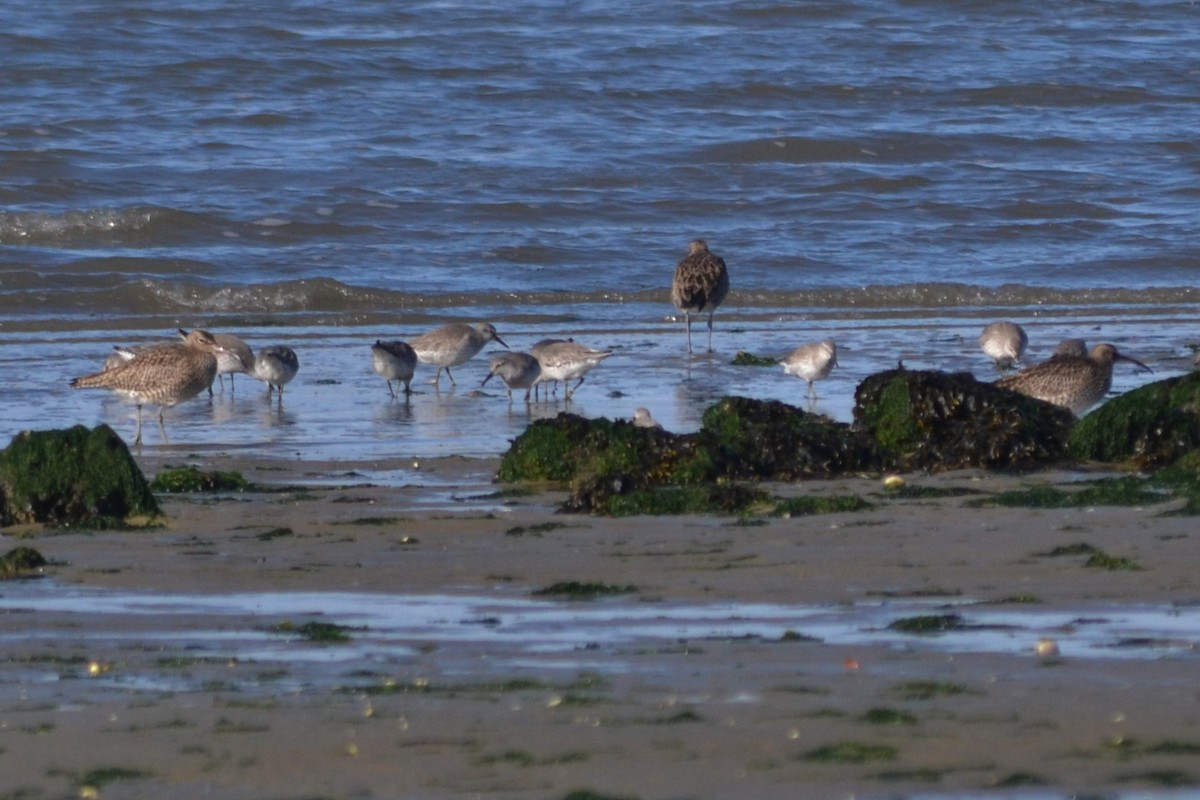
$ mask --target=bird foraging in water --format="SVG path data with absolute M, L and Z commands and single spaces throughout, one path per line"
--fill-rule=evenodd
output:
M 1003 372 L 1015 368 L 1027 348 L 1028 340 L 1026 333 L 1020 325 L 1009 321 L 998 321 L 986 326 L 978 339 L 983 352 L 992 359 L 997 369 Z
M 460 323 L 453 323 L 441 327 L 415 338 L 410 343 L 417 355 L 420 362 L 435 365 L 438 369 L 432 382 L 436 386 L 440 385 L 440 376 L 442 369 L 446 371 L 452 385 L 457 384 L 449 368 L 464 363 L 476 355 L 488 342 L 493 340 L 507 348 L 508 346 L 499 336 L 491 323 L 478 323 L 471 325 Z
M 582 384 L 587 373 L 602 361 L 612 355 L 612 351 L 602 351 L 593 349 L 572 341 L 550 343 L 541 348 L 537 357 L 542 371 L 536 382 L 563 381 L 565 387 L 564 399 L 569 401 L 575 392 Z M 572 387 L 569 382 L 578 377 L 578 382 Z
M 384 378 L 392 398 L 397 396 L 391 385 L 392 380 L 403 383 L 406 400 L 412 393 L 410 386 L 418 359 L 415 351 L 408 343 L 399 340 L 387 341 L 377 340 L 371 348 L 372 356 L 372 368 L 375 373 Z
M 233 389 L 233 375 L 238 373 L 249 374 L 253 367 L 255 358 L 252 350 L 247 343 L 235 335 L 222 333 L 212 333 L 213 337 L 223 350 L 217 354 L 218 367 L 217 372 L 217 378 L 220 382 L 222 393 L 224 389 L 223 375 L 228 373 L 231 377 L 231 393 Z M 181 328 L 177 330 L 181 338 L 186 339 L 189 332 Z M 211 396 L 213 392 L 210 385 L 208 390 Z
M 1111 388 L 1113 367 L 1116 361 L 1130 362 L 1152 373 L 1151 369 L 1141 362 L 1120 353 L 1114 345 L 1105 343 L 1094 346 L 1086 356 L 1059 356 L 998 380 L 995 385 L 1066 408 L 1078 416 L 1103 399 Z
M 688 352 L 692 354 L 690 331 L 691 313 L 708 313 L 708 351 L 712 352 L 713 314 L 725 299 L 730 287 L 728 273 L 724 260 L 709 250 L 706 241 L 698 239 L 689 244 L 689 253 L 677 265 L 672 286 L 672 301 L 675 307 L 684 313 L 687 332 Z
M 785 373 L 806 380 L 808 386 L 807 395 L 816 400 L 814 381 L 826 378 L 835 366 L 839 366 L 837 360 L 837 350 L 835 342 L 831 339 L 826 339 L 819 342 L 806 344 L 799 346 L 783 359 L 778 362 L 783 366 Z
M 507 386 L 509 402 L 512 403 L 512 389 L 526 389 L 525 402 L 529 402 L 531 388 L 536 382 L 541 373 L 541 368 L 537 358 L 527 353 L 519 352 L 499 353 L 490 359 L 489 373 L 484 379 L 481 385 L 485 385 L 494 376 L 500 377 Z
M 218 366 L 217 354 L 224 352 L 211 333 L 198 329 L 190 332 L 181 343 L 167 343 L 136 349 L 132 358 L 97 373 L 72 379 L 71 388 L 106 388 L 132 398 L 137 406 L 137 425 L 134 444 L 140 445 L 142 441 L 142 405 L 153 404 L 160 406 L 158 419 L 164 443 L 167 439 L 163 417 L 163 409 L 192 398 L 210 386 L 216 375 Z
M 1082 357 L 1087 355 L 1088 351 L 1084 338 L 1068 338 L 1059 343 L 1055 348 L 1050 357 L 1051 360 L 1068 356 Z
M 291 381 L 297 373 L 299 368 L 299 362 L 296 353 L 289 347 L 277 345 L 262 348 L 255 360 L 254 367 L 250 375 L 268 384 L 267 396 L 270 397 L 273 389 L 278 391 L 278 399 L 282 402 L 283 386 Z

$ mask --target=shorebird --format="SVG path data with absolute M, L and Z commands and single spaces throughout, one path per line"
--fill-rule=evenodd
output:
M 268 390 L 267 394 L 269 399 L 273 389 L 277 391 L 280 402 L 282 400 L 283 386 L 294 378 L 299 368 L 299 360 L 294 350 L 285 346 L 275 345 L 262 348 L 254 362 L 253 370 L 250 374 L 254 377 L 268 384 Z
M 662 425 L 652 417 L 651 413 L 646 407 L 637 407 L 631 422 L 636 427 L 662 429 Z
M 444 368 L 453 386 L 457 384 L 449 368 L 464 363 L 476 355 L 488 342 L 493 340 L 507 348 L 508 346 L 498 335 L 491 323 L 478 323 L 471 325 L 460 323 L 453 323 L 433 330 L 412 340 L 411 344 L 417 355 L 420 362 L 435 365 L 437 370 L 433 384 L 440 385 L 440 373 Z
M 481 385 L 485 385 L 494 376 L 499 376 L 507 386 L 509 401 L 512 402 L 512 389 L 526 389 L 525 402 L 529 402 L 531 388 L 536 382 L 541 373 L 539 361 L 531 354 L 520 352 L 510 352 L 497 354 L 489 362 L 489 373 L 484 379 Z
M 408 343 L 399 340 L 387 341 L 377 340 L 371 348 L 372 358 L 372 370 L 386 380 L 390 395 L 395 398 L 396 394 L 391 385 L 393 380 L 403 384 L 406 398 L 413 393 L 410 386 L 418 359 L 416 352 Z
M 550 345 L 565 342 L 574 342 L 573 338 L 562 339 L 554 338 L 545 338 L 533 344 L 529 349 L 529 353 L 538 359 L 543 350 Z M 534 387 L 534 399 L 538 399 L 538 392 L 539 382 L 535 382 Z M 555 393 L 557 392 L 558 380 L 548 381 L 553 384 L 553 389 Z
M 835 366 L 838 366 L 836 343 L 831 339 L 826 339 L 819 342 L 801 345 L 779 362 L 783 367 L 785 373 L 806 380 L 808 386 L 807 395 L 816 400 L 814 381 L 826 378 Z
M 249 374 L 253 367 L 255 358 L 252 350 L 247 343 L 235 335 L 222 333 L 212 333 L 214 338 L 223 350 L 217 354 L 218 365 L 217 378 L 220 382 L 222 393 L 224 389 L 223 374 L 231 374 L 231 393 L 233 389 L 233 375 L 237 373 Z M 180 337 L 186 339 L 188 332 L 181 328 L 178 330 Z M 209 395 L 213 393 L 210 384 Z
M 1028 340 L 1025 330 L 1019 325 L 1009 321 L 997 321 L 986 326 L 978 339 L 983 352 L 992 359 L 997 369 L 1003 372 L 1014 368 L 1020 360 L 1028 345 Z
M 584 381 L 584 376 L 603 360 L 612 355 L 612 351 L 602 351 L 593 349 L 572 341 L 550 343 L 541 349 L 537 358 L 541 368 L 541 375 L 537 378 L 537 382 L 563 381 L 565 386 L 564 400 L 569 401 L 575 392 Z M 573 388 L 569 382 L 577 378 L 578 382 Z
M 158 420 L 164 443 L 167 439 L 163 417 L 163 409 L 192 398 L 210 386 L 217 372 L 217 355 L 222 352 L 220 346 L 211 334 L 203 330 L 194 330 L 188 334 L 183 343 L 170 343 L 138 348 L 131 359 L 100 372 L 72 379 L 71 388 L 106 388 L 132 398 L 137 406 L 137 424 L 134 445 L 142 444 L 142 406 L 147 403 L 160 406 Z
M 713 315 L 726 297 L 730 288 L 728 273 L 724 260 L 710 251 L 705 241 L 697 239 L 689 244 L 689 253 L 677 265 L 672 286 L 672 301 L 676 308 L 684 313 L 687 330 L 688 352 L 692 352 L 690 332 L 690 314 L 708 312 L 708 351 L 712 352 Z
M 1105 343 L 1094 346 L 1087 356 L 1059 356 L 998 380 L 995 385 L 1066 408 L 1078 415 L 1090 408 L 1106 396 L 1111 387 L 1113 367 L 1116 361 L 1130 362 L 1148 371 L 1153 371 L 1141 362 L 1120 353 L 1114 345 Z
M 1082 357 L 1087 355 L 1088 351 L 1084 338 L 1068 338 L 1059 343 L 1055 348 L 1050 357 L 1051 360 L 1069 356 Z

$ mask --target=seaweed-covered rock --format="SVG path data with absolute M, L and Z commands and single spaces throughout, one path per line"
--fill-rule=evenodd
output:
M 856 424 L 884 449 L 895 466 L 905 469 L 919 468 L 937 471 L 971 467 L 1002 469 L 1022 469 L 1050 463 L 1063 459 L 1074 417 L 1065 409 L 978 381 L 969 373 L 946 373 L 938 371 L 912 371 L 901 368 L 869 376 L 857 387 L 854 414 Z
M 795 480 L 809 478 L 826 478 L 839 474 L 880 469 L 881 462 L 878 450 L 868 437 L 846 425 L 777 401 L 767 401 L 731 396 L 706 409 L 696 443 L 699 457 L 705 464 L 710 477 L 725 477 L 735 479 Z
M 640 428 L 625 420 L 589 419 L 565 412 L 552 419 L 536 420 L 517 438 L 503 458 L 497 477 L 502 482 L 529 481 L 570 481 L 584 476 L 630 474 L 647 483 L 678 483 L 677 466 L 693 457 L 694 437 L 674 434 L 657 428 Z
M 155 476 L 150 485 L 152 491 L 167 493 L 191 493 L 198 492 L 245 491 L 251 487 L 249 483 L 239 472 L 203 471 L 194 465 L 189 465 L 184 467 L 163 469 Z
M 632 475 L 626 474 L 597 474 L 580 481 L 561 509 L 564 513 L 588 513 L 618 516 L 639 515 L 718 514 L 733 514 L 745 512 L 754 504 L 767 501 L 769 497 L 764 491 L 744 485 L 724 482 L 686 485 L 653 485 Z
M 1155 468 L 1171 464 L 1190 451 L 1200 448 L 1200 371 L 1155 382 L 1130 391 L 1109 401 L 1083 418 L 1074 429 L 1069 440 L 1070 454 L 1078 459 L 1131 464 L 1139 468 Z
M 0 579 L 22 578 L 41 574 L 41 570 L 47 565 L 47 561 L 40 552 L 28 547 L 21 546 L 12 549 L 0 557 Z
M 117 524 L 134 515 L 159 515 L 160 509 L 144 477 L 123 441 L 105 424 L 92 429 L 78 425 L 66 430 L 28 431 L 18 434 L 0 454 L 0 524 L 40 523 L 102 527 Z

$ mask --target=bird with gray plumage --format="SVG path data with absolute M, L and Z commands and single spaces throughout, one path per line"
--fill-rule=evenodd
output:
M 649 409 L 642 407 L 637 407 L 634 414 L 632 421 L 633 426 L 643 428 L 662 429 L 663 427 L 658 421 L 654 419 Z
M 1088 349 L 1084 339 L 1080 338 L 1068 338 L 1060 342 L 1055 348 L 1050 357 L 1051 360 L 1059 358 L 1071 356 L 1076 357 L 1083 357 L 1087 355 Z
M 393 380 L 403 384 L 406 400 L 412 393 L 410 386 L 418 360 L 415 350 L 406 342 L 399 340 L 386 341 L 379 340 L 371 347 L 372 359 L 372 368 L 375 373 L 384 378 L 392 398 L 397 398 L 391 384 Z
M 490 341 L 495 341 L 507 348 L 507 344 L 500 338 L 493 325 L 485 322 L 472 325 L 461 323 L 454 323 L 443 326 L 413 339 L 410 343 L 417 355 L 420 362 L 438 367 L 433 382 L 435 386 L 440 386 L 440 374 L 444 368 L 453 386 L 457 384 L 449 368 L 465 363 L 473 357 Z
M 246 342 L 235 335 L 223 333 L 212 333 L 214 338 L 223 350 L 217 354 L 218 365 L 217 377 L 223 393 L 224 389 L 223 375 L 230 374 L 230 391 L 234 391 L 233 374 L 249 374 L 253 367 L 255 358 L 252 350 Z M 182 328 L 178 329 L 180 337 L 186 339 L 188 332 Z M 209 395 L 213 393 L 210 384 Z
M 831 338 L 818 342 L 801 345 L 779 362 L 783 366 L 785 373 L 803 379 L 807 382 L 807 396 L 816 400 L 814 381 L 828 377 L 834 367 L 838 366 L 836 344 Z
M 282 401 L 283 387 L 293 379 L 299 370 L 299 361 L 297 355 L 290 347 L 279 345 L 263 347 L 256 357 L 253 370 L 248 374 L 268 384 L 267 397 L 271 396 L 273 390 L 277 391 L 279 400 Z
M 211 386 L 217 371 L 217 355 L 223 350 L 210 332 L 198 329 L 190 332 L 182 343 L 168 343 L 138 348 L 133 351 L 133 357 L 100 372 L 75 378 L 70 382 L 71 388 L 106 388 L 133 399 L 137 406 L 137 424 L 134 445 L 142 443 L 142 405 L 151 404 L 160 406 L 158 419 L 164 443 L 167 439 L 163 417 L 163 409 L 192 398 Z
M 498 377 L 507 385 L 509 402 L 512 403 L 512 389 L 526 389 L 525 402 L 529 403 L 531 391 L 541 373 L 540 363 L 533 355 L 522 352 L 499 353 L 490 359 L 489 366 L 489 373 L 484 379 L 481 385 L 485 385 L 493 376 Z
M 574 342 L 573 338 L 562 339 L 556 338 L 545 338 L 533 344 L 529 349 L 529 353 L 536 358 L 539 358 L 543 350 L 547 347 L 551 345 L 563 342 Z M 534 399 L 538 399 L 538 394 L 540 382 L 534 383 Z M 547 382 L 553 384 L 553 393 L 557 393 L 558 384 L 557 380 Z
M 1015 368 L 1027 348 L 1028 342 L 1027 334 L 1021 326 L 1009 321 L 999 321 L 986 325 L 979 338 L 980 345 L 985 354 L 992 359 L 997 369 L 1003 372 Z
M 678 263 L 675 271 L 671 295 L 674 306 L 685 315 L 689 353 L 693 352 L 690 333 L 691 314 L 708 313 L 708 351 L 712 352 L 713 314 L 726 298 L 730 287 L 728 272 L 724 260 L 710 251 L 705 241 L 698 239 L 690 242 L 688 254 Z
M 1099 402 L 1107 395 L 1111 387 L 1114 363 L 1120 361 L 1132 363 L 1148 371 L 1153 371 L 1140 361 L 1120 353 L 1114 345 L 1106 343 L 1095 345 L 1086 356 L 1060 356 L 999 379 L 995 385 L 1069 409 L 1074 415 L 1079 415 Z
M 587 373 L 605 359 L 612 355 L 613 351 L 596 350 L 572 341 L 551 343 L 540 349 L 537 359 L 542 370 L 537 382 L 562 381 L 565 387 L 564 400 L 569 401 L 575 392 L 582 384 Z M 569 382 L 577 378 L 578 382 L 572 387 Z

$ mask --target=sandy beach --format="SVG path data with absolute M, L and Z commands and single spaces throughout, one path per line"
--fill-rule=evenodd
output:
M 4 629 L 0 683 L 0 797 L 365 797 L 642 798 L 987 796 L 1056 797 L 1068 792 L 1171 792 L 1196 783 L 1200 734 L 1200 697 L 1194 681 L 1198 582 L 1193 518 L 1161 516 L 1166 507 L 1043 510 L 972 507 L 976 495 L 1037 482 L 1070 483 L 1078 474 L 905 476 L 908 484 L 972 493 L 913 501 L 889 498 L 878 476 L 770 487 L 776 494 L 856 494 L 874 505 L 867 511 L 783 519 L 577 517 L 554 514 L 561 491 L 512 492 L 491 483 L 498 459 L 346 462 L 278 461 L 216 455 L 188 461 L 207 469 L 236 470 L 273 491 L 165 497 L 166 526 L 142 531 L 82 532 L 8 529 L 2 548 L 31 545 L 51 562 L 45 578 L 0 584 Z M 888 628 L 896 620 L 940 615 L 961 622 L 957 630 L 921 636 Z M 615 594 L 584 602 L 533 593 L 571 581 L 610 588 Z M 1141 568 L 1111 570 L 1085 567 L 1080 543 Z M 139 459 L 148 476 L 180 458 L 148 454 Z M 313 641 L 332 629 L 340 641 Z

